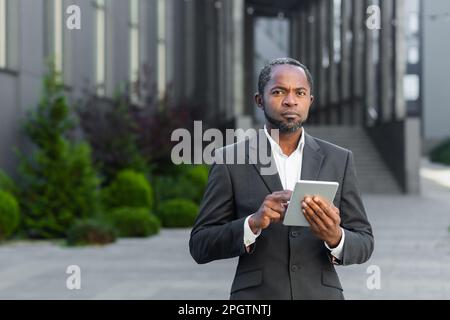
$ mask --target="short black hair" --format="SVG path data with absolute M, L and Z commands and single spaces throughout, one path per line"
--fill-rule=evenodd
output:
M 311 95 L 313 91 L 313 81 L 312 76 L 310 72 L 307 67 L 298 61 L 294 59 L 290 58 L 278 58 L 271 61 L 264 66 L 260 72 L 258 82 L 258 91 L 260 95 L 263 95 L 266 84 L 270 81 L 271 77 L 272 67 L 279 65 L 285 65 L 287 64 L 297 66 L 303 69 L 306 75 L 310 88 Z

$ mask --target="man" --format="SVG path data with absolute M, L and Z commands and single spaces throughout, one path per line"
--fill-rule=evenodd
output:
M 258 92 L 255 96 L 256 103 L 264 112 L 266 118 L 263 139 L 267 139 L 278 173 L 271 175 L 261 175 L 261 164 L 214 164 L 211 168 L 208 183 L 196 222 L 191 233 L 190 244 L 191 255 L 199 263 L 240 256 L 231 291 L 230 299 L 343 299 L 342 287 L 334 267 L 335 264 L 347 265 L 366 262 L 372 254 L 374 243 L 372 232 L 358 189 L 352 155 L 350 151 L 308 135 L 302 126 L 308 115 L 313 99 L 313 82 L 309 71 L 303 64 L 291 58 L 281 58 L 271 62 L 262 69 L 259 77 Z M 309 180 L 338 181 L 340 186 L 332 204 L 314 194 L 302 200 L 302 212 L 311 227 L 289 227 L 282 224 L 287 202 L 298 179 Z M 231 149 L 238 150 L 238 143 L 221 149 L 225 154 Z M 278 128 L 278 139 L 274 140 L 270 133 Z M 251 148 L 247 140 L 246 151 Z

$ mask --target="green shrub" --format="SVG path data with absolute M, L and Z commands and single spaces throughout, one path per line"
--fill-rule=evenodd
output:
M 195 186 L 196 192 L 195 198 L 191 200 L 195 202 L 199 203 L 201 200 L 207 184 L 208 179 L 209 167 L 205 165 L 195 165 L 193 166 L 189 166 L 185 171 L 183 175 L 191 184 L 191 185 Z
M 155 192 L 156 204 L 157 209 L 163 203 L 169 200 L 180 198 L 188 199 L 194 201 L 197 199 L 198 192 L 191 182 L 185 177 L 162 176 L 154 177 L 153 182 Z
M 155 197 L 158 206 L 165 201 L 180 198 L 191 200 L 196 203 L 200 203 L 207 183 L 209 166 L 200 165 L 182 165 L 180 166 L 174 166 L 174 171 L 173 175 L 169 175 L 157 176 L 153 178 L 153 183 L 155 187 Z
M 102 191 L 102 198 L 105 208 L 132 207 L 145 207 L 151 210 L 153 207 L 153 191 L 150 184 L 144 175 L 130 170 L 124 170 L 119 173 L 111 184 Z
M 0 189 L 1 191 L 5 191 L 11 194 L 16 195 L 16 194 L 18 190 L 16 185 L 14 182 L 4 171 L 0 170 Z
M 169 200 L 163 203 L 159 206 L 157 214 L 160 218 L 164 227 L 173 228 L 178 228 L 189 227 L 193 225 L 197 216 L 199 208 L 195 203 L 190 200 L 186 199 L 172 199 L 174 200 Z
M 90 164 L 90 150 L 87 144 L 79 144 L 66 149 L 56 158 L 50 158 L 43 154 L 37 154 L 35 166 L 27 164 L 20 169 L 25 182 L 21 196 L 24 212 L 24 226 L 29 236 L 33 238 L 45 238 L 64 237 L 68 229 L 76 219 L 81 219 L 91 217 L 97 213 L 99 201 L 97 188 L 98 180 Z
M 31 155 L 27 156 L 20 154 L 21 162 L 19 167 L 21 186 L 20 196 L 23 214 L 23 227 L 28 236 L 34 238 L 46 238 L 65 237 L 68 229 L 76 219 L 83 219 L 94 215 L 98 210 L 99 201 L 97 189 L 99 182 L 91 162 L 90 146 L 85 143 L 72 141 L 68 138 L 75 123 L 70 114 L 69 108 L 64 95 L 64 88 L 58 80 L 58 75 L 52 68 L 51 73 L 44 78 L 44 93 L 38 106 L 29 113 L 24 128 L 26 133 L 35 147 Z
M 15 198 L 10 194 L 4 191 L 0 191 L 0 240 L 3 240 L 11 236 L 19 224 L 20 214 L 19 207 Z
M 160 228 L 160 222 L 158 218 L 149 212 L 150 211 L 146 208 L 123 207 L 114 209 L 106 214 L 106 218 L 118 231 L 120 237 L 146 237 L 158 233 Z
M 190 178 L 192 182 L 199 186 L 203 188 L 206 187 L 206 186 L 208 179 L 209 170 L 209 166 L 205 165 L 192 165 L 187 167 L 185 170 L 185 175 L 189 178 Z
M 447 139 L 441 143 L 434 148 L 433 149 L 430 153 L 430 159 L 431 161 L 440 163 L 450 165 L 450 139 Z
M 104 221 L 97 219 L 88 219 L 86 220 L 79 220 L 75 222 L 67 232 L 67 243 L 69 246 L 90 245 L 102 245 L 112 243 L 116 241 L 117 235 L 117 231 L 110 225 Z

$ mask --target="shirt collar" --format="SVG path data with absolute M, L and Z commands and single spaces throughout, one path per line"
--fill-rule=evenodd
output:
M 264 130 L 265 134 L 271 145 L 272 150 L 276 152 L 281 155 L 285 155 L 284 154 L 281 148 L 277 142 L 272 138 L 268 131 L 266 127 L 266 125 L 264 125 Z M 303 127 L 301 128 L 302 132 L 301 137 L 297 146 L 296 151 L 302 152 L 304 144 L 305 144 L 305 131 Z

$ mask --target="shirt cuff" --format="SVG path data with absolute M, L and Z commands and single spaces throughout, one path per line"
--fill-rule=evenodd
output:
M 343 247 L 345 239 L 345 233 L 343 228 L 341 226 L 342 234 L 341 239 L 338 245 L 334 248 L 330 248 L 326 242 L 324 242 L 325 245 L 328 250 L 330 250 L 331 255 L 335 257 L 336 259 L 341 260 L 342 256 Z
M 244 240 L 243 238 L 244 244 L 247 248 L 248 247 L 255 243 L 256 239 L 261 233 L 261 229 L 259 230 L 257 234 L 254 234 L 249 225 L 249 223 L 248 221 L 251 216 L 251 215 L 247 217 L 244 222 Z

